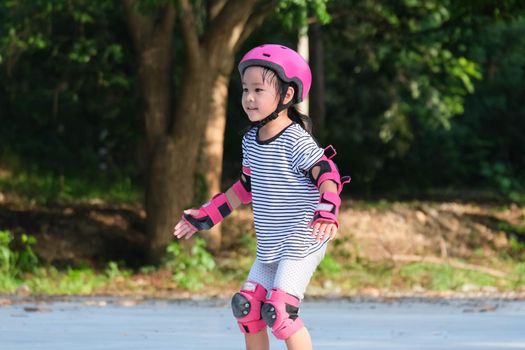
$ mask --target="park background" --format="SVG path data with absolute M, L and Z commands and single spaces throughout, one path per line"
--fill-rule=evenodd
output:
M 242 130 L 248 125 L 240 104 L 241 89 L 236 65 L 243 53 L 261 43 L 280 43 L 308 53 L 314 79 L 307 110 L 314 123 L 314 134 L 321 146 L 332 144 L 339 151 L 335 159 L 342 173 L 352 175 L 353 182 L 344 188 L 340 231 L 309 288 L 308 295 L 492 294 L 524 295 L 525 289 L 525 85 L 525 5 L 522 1 L 370 0 L 296 1 L 214 0 L 114 0 L 2 0 L 0 10 L 0 292 L 25 294 L 123 294 L 164 296 L 227 295 L 239 287 L 255 255 L 255 238 L 249 208 L 238 210 L 220 226 L 189 242 L 174 242 L 170 234 L 183 209 L 198 205 L 236 181 L 240 168 Z

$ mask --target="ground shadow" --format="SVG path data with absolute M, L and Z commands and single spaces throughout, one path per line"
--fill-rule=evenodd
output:
M 0 205 L 0 229 L 11 231 L 15 238 L 15 249 L 20 247 L 20 237 L 24 233 L 35 237 L 37 241 L 34 250 L 44 264 L 52 264 L 57 267 L 76 266 L 87 266 L 95 268 L 103 268 L 111 261 L 117 262 L 131 268 L 139 267 L 145 265 L 145 253 L 147 240 L 144 231 L 145 221 L 139 209 L 83 204 L 81 205 L 51 206 L 32 208 L 15 208 L 8 205 Z

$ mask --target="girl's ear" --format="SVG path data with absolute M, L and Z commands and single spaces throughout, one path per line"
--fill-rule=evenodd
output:
M 290 102 L 294 96 L 295 91 L 293 87 L 291 86 L 289 86 L 286 92 L 285 97 L 283 101 L 283 104 L 286 104 Z

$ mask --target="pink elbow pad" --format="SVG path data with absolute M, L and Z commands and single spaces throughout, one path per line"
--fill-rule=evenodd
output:
M 232 187 L 234 192 L 243 204 L 247 204 L 252 201 L 251 186 L 251 170 L 247 167 L 243 167 L 240 180 L 237 181 Z
M 308 174 L 312 183 L 318 188 L 320 188 L 323 182 L 330 180 L 334 182 L 337 186 L 338 193 L 341 193 L 344 184 L 348 183 L 352 180 L 349 176 L 345 176 L 341 177 L 338 169 L 335 163 L 331 159 L 337 154 L 333 146 L 329 145 L 329 146 L 325 148 L 325 153 L 311 168 Z M 319 167 L 319 172 L 315 178 L 312 171 L 315 167 Z

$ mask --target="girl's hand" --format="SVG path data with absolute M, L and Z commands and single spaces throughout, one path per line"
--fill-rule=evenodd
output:
M 182 219 L 175 225 L 173 235 L 179 239 L 183 238 L 187 239 L 191 238 L 191 237 L 197 230 L 185 220 L 183 219 Z M 199 211 L 194 209 L 184 210 L 184 214 L 194 215 L 198 215 Z
M 316 240 L 320 242 L 329 239 L 327 240 L 332 240 L 335 238 L 338 228 L 336 224 L 329 222 L 325 221 L 321 221 L 316 223 L 313 227 L 313 229 L 312 233 Z

